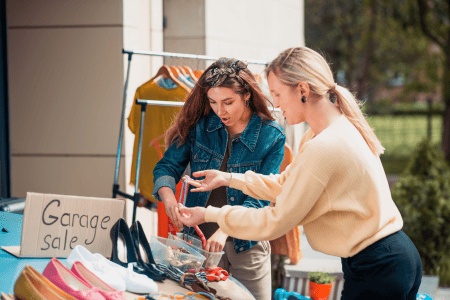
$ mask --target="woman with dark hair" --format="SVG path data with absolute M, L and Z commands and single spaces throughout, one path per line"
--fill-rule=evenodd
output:
M 245 62 L 234 59 L 221 58 L 206 69 L 186 99 L 185 103 L 174 124 L 166 133 L 166 144 L 170 145 L 162 158 L 154 169 L 154 187 L 153 196 L 164 203 L 168 215 L 178 228 L 183 228 L 175 194 L 175 187 L 189 163 L 192 173 L 209 169 L 241 173 L 251 170 L 263 174 L 277 174 L 284 155 L 285 135 L 281 127 L 274 122 L 268 107 L 269 102 L 260 89 Z M 233 239 L 223 232 L 216 223 L 206 223 L 199 226 L 207 239 L 206 250 L 212 252 L 225 251 L 218 266 L 228 271 L 245 286 L 257 299 L 271 299 L 270 245 L 268 241 L 256 241 Z M 224 187 L 220 187 L 211 191 L 200 193 L 187 193 L 186 207 L 205 207 L 209 205 L 220 207 L 227 205 L 251 208 L 262 208 L 268 205 L 269 201 L 262 201 L 247 195 L 238 190 Z M 191 227 L 188 233 L 195 234 Z

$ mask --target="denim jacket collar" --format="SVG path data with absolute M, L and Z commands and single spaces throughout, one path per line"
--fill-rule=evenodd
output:
M 252 117 L 244 130 L 241 134 L 239 138 L 242 143 L 252 152 L 254 151 L 258 138 L 262 124 L 262 119 L 257 113 L 253 113 Z M 220 118 L 213 112 L 211 112 L 212 115 L 211 120 L 207 129 L 208 132 L 212 132 L 221 128 L 225 126 L 224 125 Z

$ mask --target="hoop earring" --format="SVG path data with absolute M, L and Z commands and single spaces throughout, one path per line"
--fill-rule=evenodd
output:
M 304 103 L 306 103 L 306 99 L 307 100 L 305 96 L 302 96 L 301 101 Z

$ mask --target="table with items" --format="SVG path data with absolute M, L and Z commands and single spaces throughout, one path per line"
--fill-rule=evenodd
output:
M 150 236 L 148 240 L 135 246 L 145 248 L 147 244 L 151 245 L 153 256 L 159 256 L 157 246 L 165 245 L 166 253 L 168 248 L 171 255 L 164 254 L 167 264 L 160 264 L 161 260 L 156 257 L 158 268 L 152 271 L 148 268 L 138 264 L 121 266 L 113 262 L 114 256 L 110 260 L 97 253 L 93 254 L 81 245 L 75 246 L 67 258 L 19 258 L 1 249 L 0 254 L 0 290 L 3 299 L 8 299 L 8 293 L 14 300 L 14 286 L 22 284 L 22 279 L 30 277 L 32 281 L 48 282 L 47 278 L 54 283 L 60 281 L 69 282 L 67 289 L 72 289 L 73 280 L 67 280 L 68 276 L 78 276 L 85 285 L 92 288 L 90 293 L 100 292 L 102 286 L 110 290 L 98 299 L 220 299 L 246 300 L 254 299 L 245 287 L 235 279 L 219 268 L 203 269 L 205 258 L 198 260 L 190 260 L 191 265 L 187 264 L 176 267 L 170 260 L 184 264 L 188 256 L 196 255 L 194 248 L 182 247 L 176 247 L 177 237 L 166 239 Z M 17 246 L 21 244 L 21 239 L 23 216 L 19 214 L 0 212 L 0 246 Z M 127 226 L 123 218 L 114 228 L 117 232 L 117 236 L 126 237 L 128 228 L 124 231 L 123 227 Z M 126 249 L 122 249 L 122 253 L 113 250 L 113 256 L 124 255 L 130 257 Z M 140 222 L 135 222 L 131 228 L 131 232 L 141 230 Z M 117 296 L 117 286 L 126 291 L 119 293 L 122 297 Z M 191 296 L 197 292 L 206 293 L 202 296 Z M 73 299 L 73 294 L 62 299 Z M 193 298 L 181 297 L 182 293 Z M 82 294 L 76 299 L 85 299 Z M 163 281 L 159 276 L 164 272 Z M 116 278 L 111 274 L 119 274 Z M 93 281 L 98 284 L 90 285 Z M 149 280 L 152 276 L 156 280 Z M 185 255 L 183 259 L 177 258 Z M 111 234 L 111 239 L 116 235 Z M 62 290 L 67 291 L 63 286 Z

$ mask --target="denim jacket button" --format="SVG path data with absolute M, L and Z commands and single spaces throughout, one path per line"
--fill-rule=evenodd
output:
M 230 197 L 230 200 L 233 201 L 234 201 L 234 197 Z
M 239 250 L 242 251 L 245 249 L 241 247 Z
M 230 168 L 229 171 L 232 172 L 233 170 L 233 168 Z

